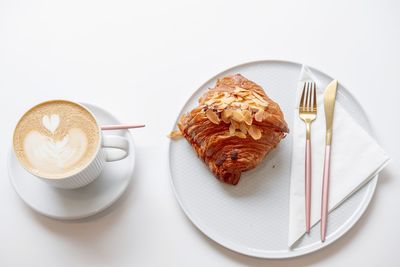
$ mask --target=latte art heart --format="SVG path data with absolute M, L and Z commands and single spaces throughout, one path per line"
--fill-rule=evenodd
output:
M 55 131 L 58 127 L 60 122 L 60 118 L 59 115 L 55 114 L 53 114 L 49 117 L 48 115 L 43 116 L 42 121 L 43 126 L 48 130 L 53 133 L 55 132 Z
M 87 148 L 87 143 L 88 141 L 84 132 L 81 129 L 73 128 L 69 130 L 67 135 L 61 141 L 56 141 L 52 138 L 44 135 L 36 131 L 32 131 L 25 137 L 24 145 L 25 155 L 33 167 L 45 172 L 57 173 L 61 173 L 80 160 L 84 154 Z

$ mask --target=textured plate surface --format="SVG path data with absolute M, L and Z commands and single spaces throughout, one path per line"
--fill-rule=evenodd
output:
M 8 160 L 8 170 L 12 185 L 17 193 L 27 205 L 36 211 L 52 218 L 63 220 L 79 219 L 90 216 L 102 211 L 113 204 L 123 193 L 129 184 L 133 174 L 135 159 L 135 153 L 133 140 L 131 134 L 126 130 L 121 131 L 109 131 L 102 133 L 105 135 L 111 134 L 124 136 L 128 138 L 130 145 L 130 153 L 128 157 L 122 160 L 113 162 L 107 162 L 102 172 L 98 178 L 87 186 L 76 189 L 60 189 L 52 187 L 27 172 L 19 163 L 15 157 L 14 153 L 10 152 Z M 100 124 L 117 124 L 120 122 L 116 118 L 106 111 L 93 105 L 83 104 L 91 110 Z
M 234 251 L 247 255 L 264 258 L 287 258 L 303 255 L 320 249 L 332 243 L 348 231 L 358 220 L 364 212 L 370 201 L 376 186 L 377 176 L 373 179 L 329 215 L 329 224 L 327 240 L 324 244 L 319 241 L 319 224 L 313 227 L 310 236 L 304 237 L 291 249 L 287 248 L 289 208 L 289 191 L 292 139 L 290 133 L 279 145 L 256 169 L 243 173 L 240 181 L 237 186 L 226 185 L 218 181 L 211 173 L 203 162 L 198 158 L 189 144 L 183 139 L 171 141 L 169 155 L 172 186 L 178 201 L 184 211 L 191 221 L 207 236 L 222 245 Z M 198 98 L 209 88 L 215 85 L 216 78 L 231 74 L 239 73 L 261 85 L 269 97 L 278 102 L 284 113 L 289 126 L 292 126 L 296 97 L 295 92 L 302 64 L 282 61 L 259 61 L 236 66 L 219 74 L 212 78 L 198 89 L 187 102 L 178 117 L 196 106 Z M 370 132 L 372 131 L 364 111 L 358 103 L 345 88 L 340 85 L 338 91 L 337 99 L 362 127 Z M 310 69 L 323 84 L 333 79 L 327 75 L 315 69 Z

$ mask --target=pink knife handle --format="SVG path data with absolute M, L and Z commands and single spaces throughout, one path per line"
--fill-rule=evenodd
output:
M 311 155 L 311 143 L 309 139 L 307 139 L 306 142 L 305 159 L 306 157 L 305 164 L 305 202 L 306 222 L 306 233 L 310 233 L 310 226 L 311 206 Z
M 321 241 L 324 242 L 326 237 L 327 225 L 328 210 L 329 190 L 330 167 L 331 146 L 327 145 L 325 149 L 325 156 L 324 165 L 323 180 L 322 195 L 321 216 Z

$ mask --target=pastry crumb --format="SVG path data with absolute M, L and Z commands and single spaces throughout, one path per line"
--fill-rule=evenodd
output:
M 173 131 L 168 134 L 168 137 L 172 139 L 178 139 L 184 136 L 182 134 L 179 130 L 175 130 L 177 131 Z

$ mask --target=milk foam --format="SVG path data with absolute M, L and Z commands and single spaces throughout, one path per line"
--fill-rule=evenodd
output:
M 62 140 L 58 141 L 48 136 L 46 136 L 36 131 L 32 131 L 26 135 L 24 142 L 24 149 L 25 155 L 32 167 L 43 172 L 52 173 L 56 174 L 66 172 L 64 171 L 77 163 L 83 157 L 88 145 L 88 141 L 85 133 L 80 128 L 71 128 Z

